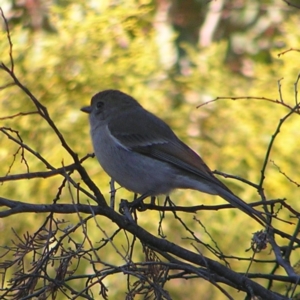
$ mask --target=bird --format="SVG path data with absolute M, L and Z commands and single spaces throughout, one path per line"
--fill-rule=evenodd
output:
M 122 187 L 141 195 L 140 199 L 157 196 L 163 194 L 168 195 L 174 189 L 190 189 L 213 195 L 219 196 L 254 219 L 262 225 L 267 224 L 266 218 L 257 210 L 252 207 L 237 196 L 222 182 L 216 177 L 200 156 L 182 141 L 178 137 L 167 123 L 142 107 L 137 100 L 122 91 L 109 89 L 97 93 L 92 97 L 90 105 L 82 107 L 81 111 L 89 114 L 90 132 L 95 155 L 105 172 Z

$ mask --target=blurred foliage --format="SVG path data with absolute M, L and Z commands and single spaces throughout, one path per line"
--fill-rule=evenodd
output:
M 299 11 L 280 1 L 234 1 L 240 5 L 231 6 L 230 1 L 224 1 L 223 14 L 211 44 L 205 47 L 182 37 L 184 30 L 173 31 L 176 18 L 171 19 L 170 23 L 159 23 L 157 17 L 163 4 L 174 6 L 176 1 L 80 1 L 59 1 L 49 4 L 38 27 L 30 26 L 30 16 L 26 10 L 10 21 L 13 44 L 16 75 L 48 109 L 51 116 L 69 144 L 81 157 L 93 151 L 89 137 L 87 116 L 80 112 L 80 107 L 89 103 L 91 96 L 101 90 L 110 88 L 119 89 L 132 95 L 144 106 L 167 121 L 178 134 L 201 155 L 211 168 L 240 176 L 258 184 L 260 179 L 262 166 L 270 140 L 275 131 L 279 121 L 288 111 L 282 106 L 262 100 L 219 100 L 196 110 L 197 105 L 219 96 L 230 97 L 253 96 L 280 99 L 280 91 L 285 102 L 291 105 L 295 103 L 294 84 L 299 72 L 299 54 L 290 52 L 278 57 L 281 46 L 285 49 L 299 47 L 298 16 Z M 270 156 L 274 163 L 268 163 L 264 188 L 268 198 L 286 198 L 297 211 L 299 192 L 279 171 L 277 166 L 292 179 L 299 182 L 299 162 L 297 155 L 299 148 L 300 132 L 297 118 L 292 117 L 283 127 Z M 254 222 L 235 210 L 225 210 L 197 213 L 198 217 L 226 255 L 231 255 L 233 247 L 237 255 L 251 256 L 243 253 L 250 245 L 250 235 L 255 229 Z M 72 162 L 47 124 L 35 114 L 1 121 L 1 126 L 10 127 L 18 131 L 24 141 L 42 155 L 56 168 Z M 35 203 L 48 203 L 55 198 L 62 180 L 56 177 L 46 180 L 34 180 L 5 183 L 1 186 L 1 195 L 8 198 Z M 198 299 L 198 294 L 204 295 L 201 299 L 222 299 L 222 294 L 213 286 L 205 282 L 178 280 L 177 285 L 166 287 L 174 299 Z M 34 110 L 32 103 L 17 87 L 1 88 L 0 117 Z M 41 225 L 46 215 L 26 215 L 22 218 L 16 215 L 0 220 L 0 230 L 3 244 L 10 243 L 12 226 L 19 235 Z M 1 175 L 25 173 L 27 169 L 20 156 L 14 143 L 0 134 Z M 187 233 L 171 214 L 167 214 L 166 219 L 163 223 L 164 234 L 174 242 L 194 250 L 188 239 L 184 239 Z M 176 191 L 171 200 L 180 205 L 223 203 L 220 199 L 190 191 Z M 109 178 L 101 169 L 95 159 L 89 159 L 84 165 L 109 201 Z M 245 201 L 259 200 L 256 190 L 234 180 L 225 181 Z M 159 214 L 147 211 L 140 214 L 139 223 L 152 233 L 157 234 Z M 123 277 L 109 281 L 109 297 L 123 300 L 126 287 Z M 208 235 L 193 219 L 193 215 L 181 214 L 182 219 L 193 229 L 204 243 L 213 243 Z M 4 30 L 0 34 L 0 58 L 4 63 L 9 64 L 8 44 Z M 26 158 L 31 171 L 42 171 L 46 168 L 27 153 Z M 101 220 L 101 225 L 109 234 L 115 230 L 107 220 Z M 122 188 L 117 194 L 117 199 L 134 196 Z M 248 263 L 237 261 L 231 268 L 245 270 Z M 2 72 L 0 78 L 0 87 L 10 83 L 10 79 Z M 114 249 L 108 253 L 102 253 L 116 265 Z M 69 202 L 69 192 L 65 190 L 58 201 Z M 57 216 L 66 219 L 71 223 L 78 221 L 76 216 Z M 202 245 L 197 245 L 203 254 L 214 257 Z M 268 251 L 258 255 L 262 259 L 270 259 Z M 167 43 L 174 52 L 161 51 Z M 90 237 L 95 240 L 103 238 L 95 235 L 90 228 Z M 208 10 L 208 3 L 199 1 L 201 8 Z M 170 29 L 171 34 L 163 36 L 165 26 Z M 7 11 L 8 16 L 15 10 L 15 6 L 11 6 Z M 240 299 L 238 294 L 232 290 L 233 299 Z M 292 260 L 299 262 L 299 256 L 296 252 Z M 280 225 L 286 227 L 286 232 L 292 231 L 289 225 Z M 165 63 L 172 55 L 173 64 Z M 203 18 L 207 15 L 206 11 L 200 11 Z M 204 19 L 197 26 L 199 31 Z M 124 282 L 123 291 L 119 282 Z M 121 245 L 124 241 L 115 241 Z

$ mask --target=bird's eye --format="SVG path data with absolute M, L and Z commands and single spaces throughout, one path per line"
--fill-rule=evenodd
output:
M 97 110 L 102 110 L 102 109 L 104 105 L 104 103 L 100 101 L 98 102 L 97 102 L 96 106 Z

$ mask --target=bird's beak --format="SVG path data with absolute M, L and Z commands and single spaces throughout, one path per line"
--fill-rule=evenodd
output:
M 92 107 L 90 106 L 85 106 L 80 109 L 80 110 L 86 113 L 90 114 L 92 110 Z

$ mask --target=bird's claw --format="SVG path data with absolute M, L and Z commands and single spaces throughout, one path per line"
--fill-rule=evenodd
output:
M 124 215 L 125 218 L 128 222 L 133 223 L 134 223 L 134 221 L 131 214 L 130 209 L 130 204 L 127 200 L 121 199 L 120 206 L 119 205 L 119 210 L 120 214 Z

